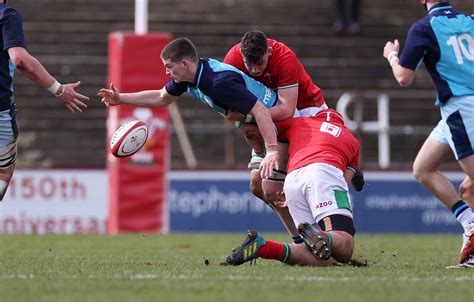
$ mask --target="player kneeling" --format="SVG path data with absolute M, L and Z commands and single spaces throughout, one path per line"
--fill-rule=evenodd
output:
M 305 241 L 305 245 L 289 244 L 266 240 L 255 231 L 250 231 L 245 241 L 228 256 L 225 263 L 232 265 L 239 265 L 245 262 L 254 260 L 258 257 L 277 260 L 290 264 L 317 266 L 323 266 L 349 262 L 353 252 L 355 231 L 352 218 L 352 208 L 347 183 L 350 182 L 358 165 L 360 146 L 357 140 L 344 125 L 341 115 L 333 110 L 323 110 L 314 117 L 302 118 L 293 118 L 278 122 L 279 139 L 289 140 L 289 147 L 288 173 L 284 186 L 285 204 L 288 208 L 295 225 L 298 225 L 298 231 Z M 350 166 L 354 169 L 345 169 Z

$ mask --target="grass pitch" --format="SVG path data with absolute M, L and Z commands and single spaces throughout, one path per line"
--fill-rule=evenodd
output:
M 258 259 L 256 266 L 225 267 L 218 265 L 234 246 L 238 245 L 246 235 L 242 234 L 192 234 L 100 236 L 90 235 L 52 235 L 42 236 L 20 235 L 0 235 L 0 301 L 235 301 L 434 301 L 474 301 L 474 269 L 445 269 L 449 265 L 455 264 L 460 246 L 461 235 L 398 236 L 394 235 L 356 235 L 355 259 L 369 262 L 367 267 L 353 267 L 349 266 L 324 268 L 290 267 L 275 261 Z M 288 236 L 281 234 L 264 234 L 265 238 L 276 240 L 287 240 Z

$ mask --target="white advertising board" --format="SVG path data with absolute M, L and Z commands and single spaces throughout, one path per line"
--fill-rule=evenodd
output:
M 58 169 L 24 170 L 15 170 L 14 176 L 4 198 L 0 205 L 0 233 L 31 233 L 35 234 L 58 233 L 105 233 L 105 226 L 107 215 L 108 192 L 107 175 L 105 170 L 62 170 Z

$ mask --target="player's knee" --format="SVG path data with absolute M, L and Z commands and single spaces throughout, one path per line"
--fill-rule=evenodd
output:
M 5 195 L 8 188 L 9 183 L 7 181 L 1 180 L 0 181 L 0 201 L 2 201 L 4 197 L 4 195 Z
M 416 179 L 419 183 L 423 183 L 429 173 L 427 169 L 423 168 L 423 166 L 415 164 L 414 164 L 412 168 L 412 173 Z
M 264 196 L 262 188 L 262 181 L 259 175 L 259 172 L 257 171 L 254 172 L 252 171 L 250 178 L 249 188 L 252 193 L 253 194 L 259 198 L 264 200 Z
M 349 262 L 352 258 L 353 253 L 354 249 L 354 237 L 350 234 L 346 232 L 342 231 L 333 231 L 329 233 L 331 233 L 333 240 L 332 257 L 339 262 L 344 263 Z

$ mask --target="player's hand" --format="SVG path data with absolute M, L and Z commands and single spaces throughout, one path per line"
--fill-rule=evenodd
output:
M 229 121 L 241 121 L 243 120 L 245 116 L 242 113 L 235 111 L 229 109 L 227 112 L 226 117 Z
M 472 179 L 468 176 L 466 176 L 462 183 L 460 185 L 459 190 L 462 200 L 464 200 L 470 207 L 474 206 L 474 180 Z
M 273 151 L 271 152 L 267 152 L 266 156 L 265 157 L 260 164 L 260 176 L 263 178 L 261 179 L 270 177 L 273 173 L 273 169 L 279 170 L 278 162 L 279 160 L 279 155 L 277 151 Z
M 82 102 L 90 100 L 88 99 L 90 98 L 75 91 L 75 88 L 79 86 L 81 83 L 79 80 L 78 82 L 69 84 L 63 84 L 63 90 L 60 96 L 57 96 L 65 105 L 71 112 L 82 112 L 82 108 L 83 109 L 87 108 L 87 105 Z
M 384 48 L 383 55 L 387 60 L 391 52 L 397 52 L 398 54 L 400 46 L 398 39 L 395 39 L 394 42 L 388 41 L 386 44 Z
M 120 104 L 120 91 L 115 87 L 113 83 L 110 84 L 110 89 L 103 88 L 99 91 L 97 95 L 102 98 L 101 101 L 104 104 L 108 107 L 109 106 L 115 106 Z

